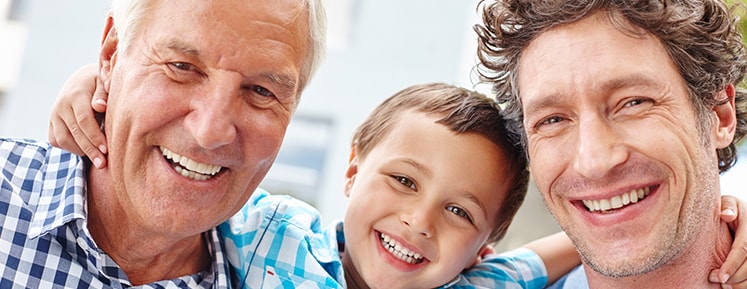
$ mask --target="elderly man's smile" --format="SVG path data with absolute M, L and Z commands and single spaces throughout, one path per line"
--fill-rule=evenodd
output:
M 221 166 L 200 163 L 188 158 L 175 153 L 163 147 L 159 147 L 163 155 L 172 165 L 176 172 L 185 177 L 200 181 L 208 180 L 220 172 L 222 168 Z

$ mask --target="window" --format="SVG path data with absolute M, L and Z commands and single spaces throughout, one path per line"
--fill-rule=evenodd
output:
M 288 194 L 313 205 L 317 203 L 316 197 L 323 180 L 325 161 L 330 152 L 333 133 L 333 122 L 327 118 L 306 116 L 297 114 L 290 123 L 282 146 L 275 162 L 260 186 L 262 188 L 273 194 Z
M 10 21 L 24 21 L 26 17 L 26 14 L 32 1 L 26 0 L 10 0 L 9 7 L 6 19 Z

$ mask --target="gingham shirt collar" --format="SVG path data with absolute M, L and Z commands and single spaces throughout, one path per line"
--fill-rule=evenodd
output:
M 83 173 L 68 175 L 63 189 L 61 194 L 56 194 L 55 184 L 57 183 L 58 165 L 51 161 L 43 169 L 43 178 L 41 192 L 37 199 L 31 199 L 30 203 L 36 206 L 30 226 L 29 231 L 29 238 L 34 238 L 47 233 L 66 224 L 71 221 L 78 219 L 85 221 L 87 214 L 87 207 L 86 202 L 87 188 L 85 178 L 85 169 L 81 168 L 84 162 L 80 162 L 77 169 L 80 169 Z M 83 229 L 87 232 L 87 227 Z
M 77 237 L 68 235 L 64 236 L 69 242 L 75 243 L 88 254 L 88 258 L 95 258 L 100 274 L 124 284 L 129 284 L 127 278 L 116 263 L 101 250 L 96 245 L 88 231 L 87 224 L 86 186 L 84 162 L 68 153 L 62 153 L 56 149 L 46 149 L 45 161 L 36 159 L 32 156 L 38 151 L 31 149 L 24 149 L 21 158 L 28 156 L 31 162 L 38 161 L 43 161 L 39 172 L 42 176 L 40 194 L 31 196 L 28 201 L 28 205 L 34 208 L 27 238 L 34 239 L 46 234 L 59 232 L 58 228 L 69 225 Z M 230 281 L 233 274 L 225 257 L 224 249 L 217 230 L 214 228 L 204 233 L 212 259 L 210 272 L 181 277 L 179 282 L 188 282 L 180 284 L 195 284 L 201 275 L 203 280 L 199 285 L 203 285 L 208 281 L 212 281 L 212 288 L 232 288 Z M 182 287 L 171 282 L 176 280 L 161 281 L 142 286 L 144 288 L 165 288 Z M 65 174 L 60 172 L 70 166 L 70 162 L 78 162 L 74 167 L 74 172 Z M 56 188 L 61 182 L 65 184 L 62 189 Z

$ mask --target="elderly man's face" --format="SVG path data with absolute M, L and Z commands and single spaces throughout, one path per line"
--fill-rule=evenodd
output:
M 669 261 L 688 249 L 705 225 L 717 221 L 718 175 L 715 148 L 727 145 L 732 139 L 720 134 L 722 125 L 718 111 L 710 113 L 712 125 L 704 135 L 696 128 L 698 120 L 685 83 L 662 44 L 654 36 L 632 37 L 613 27 L 602 12 L 572 24 L 557 27 L 539 35 L 524 52 L 520 65 L 518 78 L 525 119 L 532 175 L 548 206 L 560 224 L 574 241 L 587 263 L 597 271 L 610 276 L 626 276 L 646 273 Z
M 102 75 L 110 96 L 105 125 L 109 146 L 109 167 L 115 186 L 112 193 L 118 198 L 121 208 L 130 219 L 141 222 L 144 229 L 180 235 L 192 235 L 206 230 L 227 219 L 244 204 L 266 174 L 277 154 L 287 126 L 298 101 L 298 83 L 307 49 L 308 15 L 298 0 L 248 1 L 223 0 L 219 1 L 183 0 L 168 4 L 160 1 L 146 13 L 138 30 L 130 31 L 134 36 L 129 49 L 112 50 L 116 40 L 111 33 L 105 41 L 102 55 L 113 54 L 109 62 L 104 55 Z

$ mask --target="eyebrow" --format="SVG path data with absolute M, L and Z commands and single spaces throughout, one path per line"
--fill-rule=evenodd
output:
M 290 91 L 296 87 L 296 81 L 292 76 L 285 74 L 270 72 L 264 72 L 260 74 L 260 77 L 267 79 L 279 86 Z M 166 42 L 165 47 L 170 50 L 178 53 L 183 54 L 189 55 L 195 57 L 200 57 L 200 50 L 183 41 L 176 39 L 171 39 Z
M 432 176 L 432 172 L 426 167 L 413 159 L 409 158 L 402 158 L 398 160 L 408 165 L 419 171 L 429 177 Z
M 483 203 L 479 201 L 479 200 L 476 196 L 469 192 L 464 192 L 463 194 L 466 198 L 474 203 L 481 209 L 483 217 L 487 220 L 489 221 L 491 220 L 488 220 L 487 211 Z
M 594 89 L 598 91 L 612 91 L 624 88 L 638 87 L 660 89 L 661 85 L 649 77 L 639 73 L 635 73 L 616 78 L 606 81 Z M 560 106 L 564 102 L 562 99 L 563 94 L 558 92 L 552 92 L 539 98 L 539 100 L 527 105 L 524 111 L 525 116 L 528 114 L 550 107 Z
M 624 88 L 634 87 L 651 88 L 661 88 L 662 85 L 650 78 L 641 74 L 635 73 L 622 77 L 613 79 L 602 84 L 601 89 L 606 90 L 616 90 Z
M 200 55 L 200 51 L 199 50 L 184 42 L 176 39 L 170 39 L 165 46 L 167 48 L 170 50 L 175 51 L 182 54 L 186 54 L 194 56 L 198 56 Z
M 283 87 L 284 89 L 291 90 L 296 88 L 296 82 L 294 78 L 286 74 L 275 73 L 271 72 L 265 72 L 260 74 L 261 77 L 268 79 L 279 86 Z

